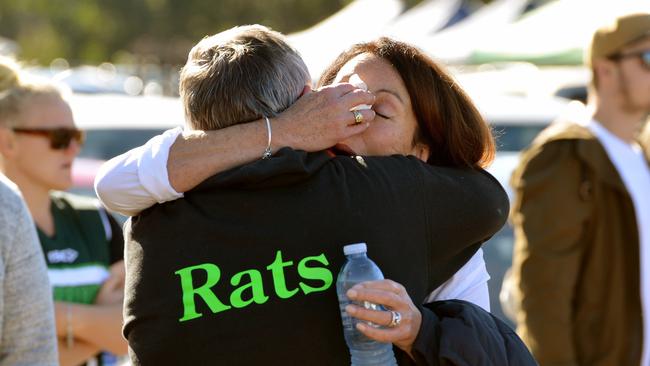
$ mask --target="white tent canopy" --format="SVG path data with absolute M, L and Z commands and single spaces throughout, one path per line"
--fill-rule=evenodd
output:
M 382 33 L 384 35 L 406 41 L 409 41 L 416 37 L 423 36 L 433 33 L 441 29 L 448 23 L 450 18 L 460 10 L 463 0 L 427 0 L 408 10 L 387 26 Z
M 589 43 L 591 35 L 600 26 L 609 23 L 618 15 L 643 10 L 650 11 L 650 1 L 646 0 L 559 0 L 550 3 L 532 12 L 520 20 L 491 34 L 471 56 L 470 61 L 478 63 L 494 61 L 529 61 L 541 64 L 581 64 L 584 47 Z
M 498 0 L 479 9 L 468 18 L 436 34 L 420 38 L 413 39 L 413 43 L 435 58 L 449 62 L 461 62 L 468 58 L 472 51 L 486 40 L 490 38 L 495 29 L 499 29 L 500 26 L 512 23 L 521 15 L 527 6 L 528 0 Z
M 287 37 L 290 44 L 300 52 L 310 70 L 312 77 L 317 78 L 327 65 L 332 62 L 339 53 L 356 43 L 370 40 L 377 37 L 387 25 L 397 17 L 403 10 L 403 3 L 399 0 L 356 0 L 335 14 L 307 30 L 292 34 Z

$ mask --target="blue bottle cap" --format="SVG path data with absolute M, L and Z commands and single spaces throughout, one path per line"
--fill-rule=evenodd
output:
M 357 254 L 362 253 L 366 253 L 367 251 L 367 247 L 366 243 L 355 243 L 357 244 L 352 244 L 344 246 L 343 250 L 345 255 Z

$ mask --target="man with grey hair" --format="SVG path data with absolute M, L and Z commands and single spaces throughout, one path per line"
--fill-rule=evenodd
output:
M 189 127 L 195 130 L 215 130 L 224 128 L 234 124 L 253 121 L 261 117 L 274 117 L 294 103 L 302 93 L 305 86 L 310 83 L 310 77 L 307 67 L 295 50 L 285 43 L 281 34 L 259 25 L 249 25 L 236 27 L 221 33 L 204 38 L 190 50 L 187 62 L 180 74 L 180 93 L 184 105 Z
M 324 150 L 349 137 L 365 131 L 376 115 L 372 109 L 358 110 L 354 116 L 349 110 L 358 105 L 372 105 L 375 98 L 373 94 L 346 83 L 328 86 L 312 92 L 309 71 L 299 54 L 285 42 L 281 34 L 259 25 L 249 25 L 236 27 L 205 38 L 193 47 L 182 70 L 179 90 L 186 114 L 186 131 L 177 128 L 153 139 L 146 145 L 113 159 L 103 166 L 97 176 L 95 189 L 102 203 L 110 209 L 131 216 L 138 214 L 141 209 L 181 197 L 200 182 L 219 172 L 251 162 L 266 154 L 285 146 L 312 152 Z M 140 170 L 141 165 L 156 167 L 145 172 Z M 354 119 L 360 115 L 361 124 Z
M 124 333 L 128 340 L 133 365 L 186 364 L 221 364 L 232 365 L 287 364 L 333 365 L 350 363 L 342 334 L 338 301 L 333 287 L 334 273 L 343 264 L 342 245 L 367 240 L 372 256 L 388 276 L 405 285 L 411 297 L 420 301 L 463 265 L 504 222 L 508 203 L 506 194 L 494 178 L 479 170 L 435 167 L 405 156 L 349 158 L 325 150 L 312 154 L 286 147 L 283 140 L 272 142 L 278 128 L 281 133 L 286 121 L 281 118 L 295 108 L 308 94 L 277 116 L 304 92 L 297 87 L 305 74 L 291 65 L 296 54 L 277 34 L 257 26 L 237 28 L 203 40 L 192 50 L 181 76 L 181 90 L 189 125 L 195 128 L 220 128 L 221 132 L 253 122 L 250 141 L 239 141 L 246 157 L 251 144 L 259 153 L 259 126 L 268 138 L 262 159 L 211 177 L 180 199 L 147 209 L 127 222 L 125 318 Z M 337 100 L 337 112 L 360 119 L 371 118 L 373 111 L 349 112 L 356 104 L 372 104 L 371 96 L 348 85 L 329 88 L 330 99 Z M 317 107 L 333 103 L 312 98 L 298 107 Z M 406 362 L 411 356 L 397 349 L 397 358 Z M 272 127 L 268 117 L 276 116 Z M 347 121 L 339 131 L 347 131 Z M 228 162 L 236 167 L 243 162 Z M 344 120 L 335 114 L 333 120 Z

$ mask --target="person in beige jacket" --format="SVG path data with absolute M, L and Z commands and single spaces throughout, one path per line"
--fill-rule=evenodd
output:
M 545 130 L 524 153 L 511 181 L 516 195 L 511 218 L 515 228 L 515 243 L 513 269 L 514 297 L 518 302 L 517 331 L 541 365 L 591 365 L 650 365 L 650 337 L 643 337 L 650 329 L 650 177 L 648 141 L 641 142 L 638 135 L 650 112 L 650 13 L 621 16 L 614 23 L 601 28 L 594 34 L 586 59 L 593 72 L 593 81 L 589 91 L 588 117 L 581 121 L 558 121 Z

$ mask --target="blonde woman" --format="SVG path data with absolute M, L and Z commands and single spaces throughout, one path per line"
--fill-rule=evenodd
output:
M 53 291 L 60 361 L 61 365 L 79 365 L 97 356 L 104 357 L 102 349 L 117 354 L 126 354 L 126 344 L 121 335 L 124 270 L 122 258 L 123 237 L 119 225 L 93 200 L 61 192 L 71 187 L 71 167 L 83 141 L 83 132 L 76 128 L 70 108 L 57 89 L 50 85 L 24 82 L 11 62 L 2 59 L 0 63 L 0 80 L 6 80 L 0 93 L 0 149 L 2 172 L 20 188 L 35 223 L 41 246 L 48 268 L 48 274 Z

